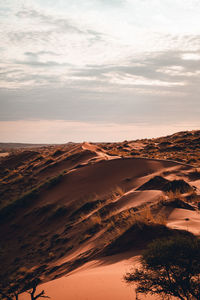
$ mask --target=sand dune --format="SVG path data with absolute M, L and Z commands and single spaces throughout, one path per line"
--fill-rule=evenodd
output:
M 136 188 L 144 182 L 148 176 L 158 172 L 162 172 L 171 168 L 174 170 L 180 170 L 185 167 L 174 162 L 151 160 L 136 158 L 119 158 L 121 159 L 105 160 L 89 165 L 86 164 L 84 167 L 76 169 L 64 175 L 62 182 L 49 191 L 45 191 L 42 195 L 41 199 L 42 203 L 50 203 L 51 201 L 55 202 L 66 203 L 75 201 L 81 198 L 86 198 L 95 193 L 100 197 L 108 193 L 112 192 L 115 188 L 120 187 L 124 188 L 125 190 L 131 188 L 131 189 Z
M 104 261 L 103 266 L 99 261 L 95 261 L 88 263 L 82 268 L 78 269 L 75 273 L 73 273 L 69 276 L 65 276 L 61 278 L 47 283 L 42 285 L 38 288 L 38 292 L 44 289 L 49 296 L 53 299 L 58 300 L 64 300 L 68 299 L 73 300 L 95 300 L 103 300 L 101 299 L 109 300 L 113 299 L 118 300 L 131 300 L 135 298 L 134 288 L 127 285 L 123 280 L 124 274 L 130 270 L 130 266 L 137 266 L 138 264 L 139 256 L 137 255 L 130 258 L 126 258 L 122 255 L 117 257 L 117 262 Z M 26 294 L 20 295 L 20 300 L 26 300 L 28 299 Z M 148 299 L 154 299 L 156 298 L 152 296 L 148 296 Z M 141 297 L 140 295 L 140 299 L 147 299 L 146 297 Z
M 129 299 L 133 299 L 135 291 L 122 282 L 122 278 L 132 265 L 136 266 L 140 253 L 151 240 L 157 237 L 172 235 L 181 230 L 200 236 L 200 179 L 196 149 L 199 132 L 191 132 L 157 139 L 116 143 L 107 143 L 96 144 L 86 143 L 48 146 L 26 150 L 17 150 L 7 157 L 1 158 L 0 167 L 2 178 L 0 182 L 0 190 L 2 195 L 0 205 L 0 217 L 1 227 L 0 238 L 3 243 L 3 255 L 1 259 L 2 268 L 0 274 L 2 282 L 6 279 L 20 293 L 34 278 L 39 277 L 42 283 L 38 290 L 45 289 L 46 294 L 57 300 Z M 183 158 L 184 142 L 187 147 L 187 161 L 179 157 L 181 152 Z M 195 166 L 188 163 L 191 159 L 195 160 Z M 28 299 L 26 293 L 18 299 Z M 179 146 L 179 153 L 173 152 Z M 20 281 L 20 288 L 16 286 Z

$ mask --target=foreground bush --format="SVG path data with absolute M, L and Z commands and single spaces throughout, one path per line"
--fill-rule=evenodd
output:
M 176 236 L 169 239 L 163 239 L 157 240 L 151 243 L 144 252 L 141 258 L 141 267 L 125 275 L 125 281 L 132 284 L 136 283 L 136 293 L 157 295 L 164 299 L 169 299 L 173 296 L 179 299 L 185 300 L 194 299 L 200 299 L 200 240 L 195 238 Z

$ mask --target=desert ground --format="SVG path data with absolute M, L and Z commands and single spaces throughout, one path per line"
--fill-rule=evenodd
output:
M 39 283 L 37 291 L 43 290 L 53 300 L 113 299 L 117 300 L 134 299 L 134 289 L 126 284 L 123 280 L 125 273 L 138 265 L 141 252 L 149 242 L 157 238 L 172 236 L 178 234 L 200 236 L 200 131 L 184 131 L 165 137 L 113 143 L 69 143 L 60 145 L 0 144 L 0 222 L 1 226 L 0 237 L 0 291 L 7 295 L 19 294 L 19 300 L 28 300 L 31 296 L 27 293 L 32 287 L 32 283 L 37 279 Z

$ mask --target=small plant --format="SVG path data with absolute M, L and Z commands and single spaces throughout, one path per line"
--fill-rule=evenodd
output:
M 176 191 L 168 191 L 167 190 L 166 195 L 168 199 L 167 198 L 168 201 L 176 199 L 183 199 L 183 197 L 179 190 L 174 190 Z
M 89 224 L 90 222 L 91 226 L 98 224 L 100 225 L 102 221 L 100 216 L 96 215 L 92 216 L 89 220 Z
M 32 284 L 32 288 L 28 291 L 26 292 L 30 294 L 31 298 L 31 300 L 35 300 L 41 298 L 50 298 L 49 296 L 45 295 L 45 293 L 43 289 L 39 294 L 36 295 L 36 290 L 39 283 L 39 280 L 35 279 Z

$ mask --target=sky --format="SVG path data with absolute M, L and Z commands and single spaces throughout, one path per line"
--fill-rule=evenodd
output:
M 117 141 L 160 136 L 184 130 L 191 130 L 200 128 L 200 1 L 196 0 L 56 0 L 0 0 L 0 142 L 57 143 L 91 141 Z

